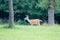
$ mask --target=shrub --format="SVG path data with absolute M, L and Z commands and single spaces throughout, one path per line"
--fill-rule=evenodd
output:
M 19 20 L 15 23 L 17 24 L 22 25 L 29 25 L 29 23 L 24 20 Z

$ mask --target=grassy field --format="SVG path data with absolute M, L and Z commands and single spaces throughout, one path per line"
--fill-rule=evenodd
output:
M 60 25 L 52 25 L 54 26 L 46 25 L 36 26 L 24 25 L 15 25 L 15 27 L 11 29 L 9 28 L 5 28 L 8 26 L 4 25 L 0 25 L 0 40 L 60 40 Z

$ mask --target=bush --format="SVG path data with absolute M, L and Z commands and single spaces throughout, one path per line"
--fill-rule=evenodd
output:
M 7 19 L 0 19 L 0 24 L 4 24 L 9 22 L 8 21 Z
M 22 25 L 29 25 L 29 23 L 24 20 L 19 20 L 15 23 L 17 24 Z

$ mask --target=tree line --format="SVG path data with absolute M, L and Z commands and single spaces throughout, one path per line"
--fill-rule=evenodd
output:
M 1 11 L 9 13 L 9 27 L 12 27 L 14 24 L 14 14 L 20 13 L 19 14 L 23 13 L 33 15 L 31 16 L 36 15 L 44 15 L 42 16 L 47 15 L 48 17 L 48 24 L 54 24 L 54 14 L 59 14 L 60 12 L 60 3 L 59 2 L 60 0 L 0 0 L 0 5 L 1 3 L 0 7 L 0 11 Z M 4 13 L 2 13 L 2 14 L 3 14 Z M 0 13 L 1 13 L 1 12 L 0 12 Z

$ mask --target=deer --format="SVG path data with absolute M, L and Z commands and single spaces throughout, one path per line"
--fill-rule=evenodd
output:
M 39 23 L 43 21 L 39 19 L 29 19 L 29 16 L 28 15 L 23 19 L 26 20 L 30 23 L 29 24 L 33 25 L 34 24 L 40 25 L 41 24 Z

